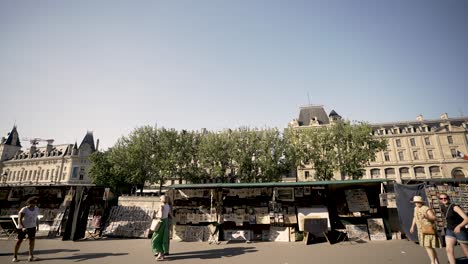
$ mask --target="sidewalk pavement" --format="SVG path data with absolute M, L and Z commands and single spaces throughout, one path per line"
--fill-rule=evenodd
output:
M 200 264 L 214 263 L 219 264 L 227 263 L 232 264 L 260 263 L 279 264 L 300 264 L 304 263 L 336 264 L 349 263 L 372 264 L 391 263 L 408 264 L 431 263 L 423 248 L 412 242 L 404 240 L 390 240 L 388 241 L 374 241 L 366 243 L 344 242 L 332 245 L 325 243 L 306 245 L 302 242 L 288 243 L 274 242 L 238 243 L 231 243 L 223 242 L 219 245 L 211 245 L 206 242 L 171 242 L 171 253 L 164 262 Z M 76 242 L 57 239 L 36 239 L 36 245 L 35 256 L 40 258 L 39 263 L 66 263 L 127 264 L 156 263 L 150 248 L 150 239 L 108 239 L 104 238 L 99 240 L 85 240 Z M 14 240 L 0 240 L 0 264 L 11 263 Z M 28 242 L 26 239 L 21 246 L 19 258 L 21 262 L 27 262 L 28 256 Z M 436 249 L 441 263 L 448 263 L 444 249 Z M 462 256 L 461 249 L 456 247 L 456 256 Z M 463 260 L 458 263 L 468 263 Z

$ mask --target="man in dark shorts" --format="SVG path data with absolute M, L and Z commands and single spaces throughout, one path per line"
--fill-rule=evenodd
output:
M 18 239 L 15 245 L 14 250 L 14 257 L 12 262 L 18 262 L 18 251 L 20 247 L 22 242 L 27 236 L 29 240 L 29 261 L 35 261 L 39 259 L 35 258 L 33 253 L 35 244 L 35 235 L 38 228 L 38 222 L 39 208 L 36 206 L 37 202 L 37 197 L 31 197 L 26 202 L 27 206 L 23 207 L 19 212 L 18 217 Z

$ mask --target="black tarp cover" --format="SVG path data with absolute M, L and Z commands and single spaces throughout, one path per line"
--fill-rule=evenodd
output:
M 425 189 L 425 184 L 408 185 L 404 185 L 395 183 L 395 187 L 396 201 L 399 218 L 400 225 L 402 230 L 410 240 L 418 242 L 417 229 L 412 235 L 409 231 L 412 223 L 414 210 L 414 205 L 411 201 L 413 197 L 417 195 L 422 196 L 425 201 L 427 201 L 425 192 L 424 187 Z

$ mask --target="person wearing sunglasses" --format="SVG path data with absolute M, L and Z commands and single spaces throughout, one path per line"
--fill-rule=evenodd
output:
M 465 257 L 468 257 L 468 232 L 465 226 L 468 224 L 468 218 L 460 206 L 451 203 L 448 195 L 444 193 L 439 194 L 439 199 L 441 203 L 441 208 L 443 215 L 446 219 L 445 238 L 446 246 L 446 250 L 448 258 L 450 264 L 454 264 L 456 263 L 454 251 L 454 248 L 457 241 L 459 242 L 464 253 Z

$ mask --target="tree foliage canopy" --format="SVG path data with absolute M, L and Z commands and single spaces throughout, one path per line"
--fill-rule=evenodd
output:
M 146 182 L 162 185 L 167 179 L 176 179 L 199 183 L 209 180 L 225 182 L 235 180 L 246 182 L 261 182 L 280 181 L 283 174 L 294 173 L 299 168 L 310 165 L 314 168 L 316 180 L 330 180 L 336 171 L 341 172 L 342 177 L 347 176 L 354 179 L 361 179 L 363 168 L 369 160 L 373 159 L 375 153 L 386 148 L 386 142 L 372 137 L 370 128 L 366 123 L 352 124 L 347 121 L 340 121 L 333 125 L 313 128 L 287 128 L 282 132 L 277 129 L 261 129 L 242 128 L 217 132 L 201 132 L 160 128 L 145 126 L 137 128 L 128 135 L 121 137 L 113 147 L 104 152 L 97 152 L 91 155 L 92 166 L 90 173 L 96 184 L 106 184 L 118 189 L 125 185 L 142 187 Z

